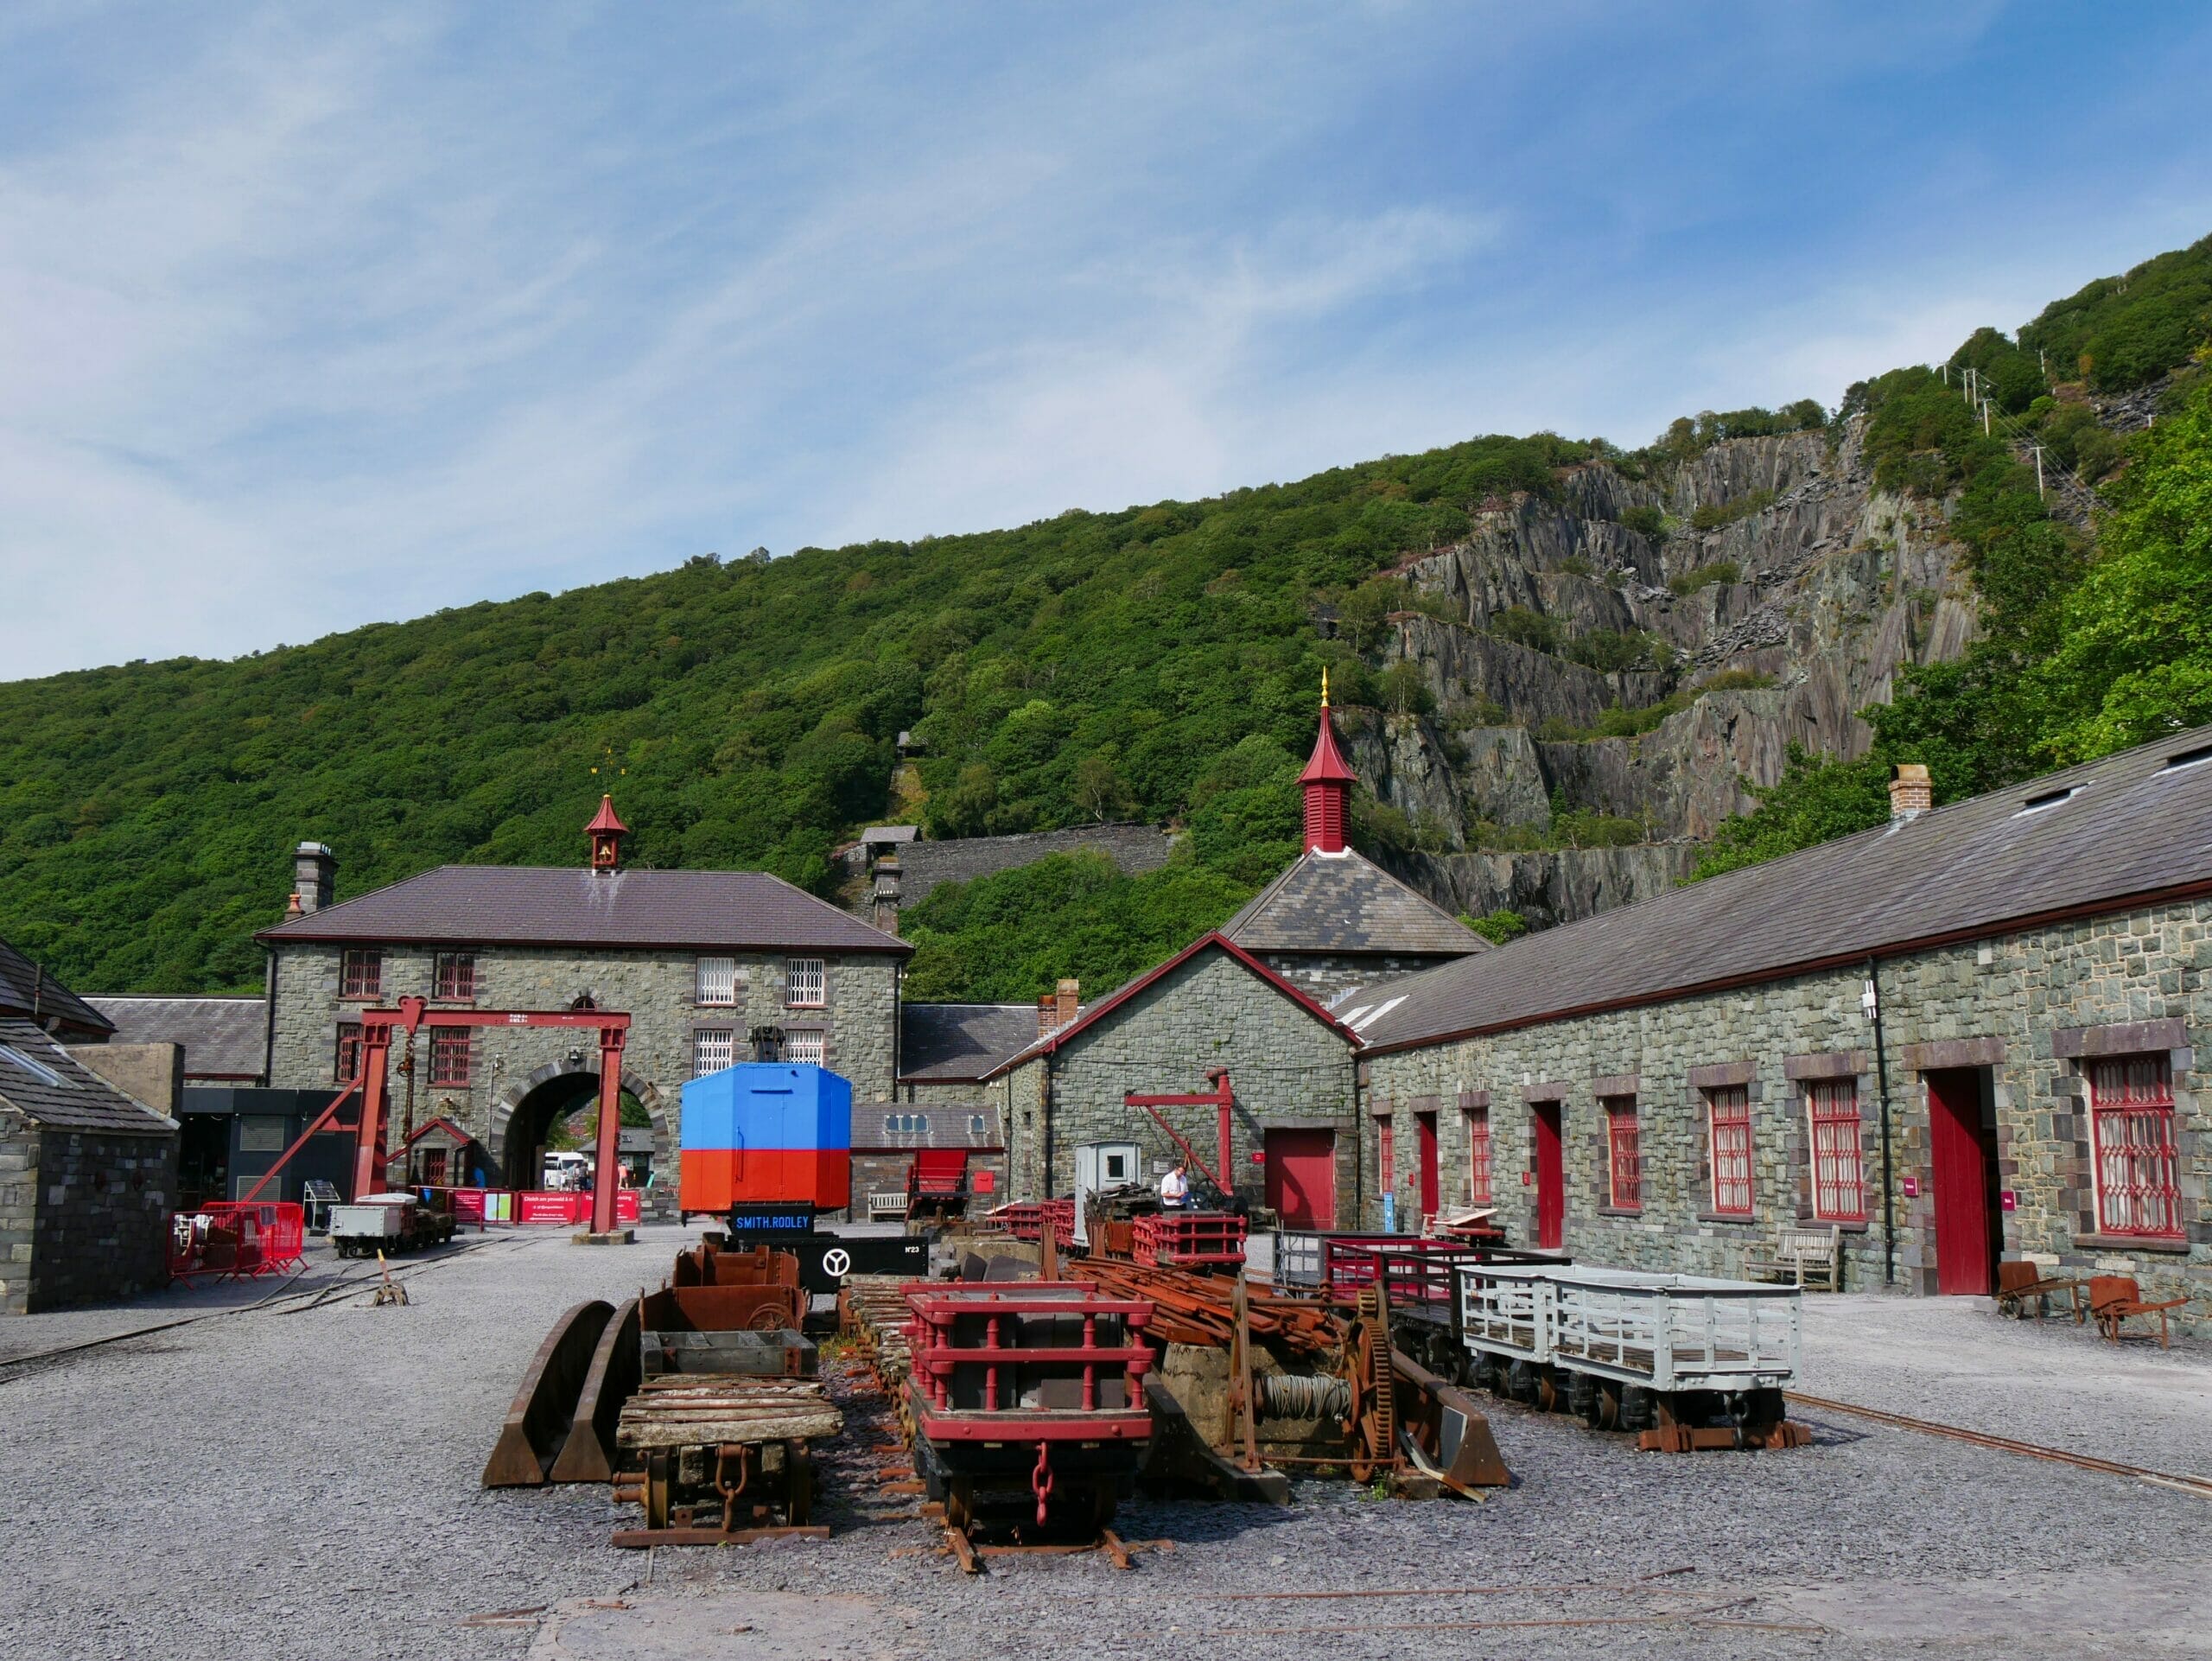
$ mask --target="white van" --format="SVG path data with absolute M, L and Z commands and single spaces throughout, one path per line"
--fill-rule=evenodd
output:
M 549 1152 L 544 1158 L 543 1187 L 550 1190 L 575 1192 L 581 1190 L 585 1174 L 591 1168 L 592 1160 L 580 1151 Z

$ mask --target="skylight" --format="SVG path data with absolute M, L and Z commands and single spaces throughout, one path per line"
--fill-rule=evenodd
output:
M 46 1084 L 55 1087 L 70 1088 L 73 1083 L 42 1062 L 12 1046 L 0 1043 L 0 1060 L 3 1060 Z
M 2212 745 L 2202 745 L 2167 757 L 2163 767 L 2164 771 L 2171 771 L 2196 766 L 2212 759 Z
M 2064 803 L 2086 787 L 2085 784 L 2067 786 L 2029 798 L 2020 811 L 2022 814 L 2041 811 Z

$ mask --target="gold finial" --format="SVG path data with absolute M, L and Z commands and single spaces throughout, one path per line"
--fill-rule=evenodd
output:
M 1328 671 L 1325 665 L 1322 668 L 1321 688 L 1321 704 L 1324 709 L 1329 708 Z

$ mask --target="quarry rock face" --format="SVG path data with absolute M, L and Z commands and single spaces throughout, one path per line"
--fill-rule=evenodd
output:
M 1406 563 L 1400 575 L 1438 604 L 1396 617 L 1382 659 L 1420 665 L 1434 708 L 1385 717 L 1351 735 L 1346 748 L 1364 784 L 1418 827 L 1426 852 L 1399 858 L 1399 873 L 1446 907 L 1479 914 L 1504 907 L 1551 924 L 1655 893 L 1688 874 L 1700 843 L 1782 775 L 1790 743 L 1845 760 L 1863 754 L 1872 735 L 1859 712 L 1891 698 L 1901 670 L 1957 658 L 1976 635 L 1977 601 L 1958 546 L 1946 542 L 1941 512 L 1875 489 L 1855 421 L 1829 430 L 1726 441 L 1639 479 L 1599 461 L 1565 473 L 1556 501 L 1523 495 L 1484 505 L 1466 539 Z M 1561 655 L 1598 631 L 1652 636 L 1669 648 L 1673 666 L 1599 671 Z M 1606 848 L 1526 845 L 1565 841 L 1553 822 L 1558 810 L 1636 823 L 1609 826 Z M 1501 612 L 1534 612 L 1557 630 L 1556 651 L 1540 650 L 1493 633 Z M 1678 706 L 1633 736 L 1599 736 L 1600 720 L 1653 709 L 1672 699 Z M 1652 536 L 1620 523 L 1635 508 L 1665 516 Z

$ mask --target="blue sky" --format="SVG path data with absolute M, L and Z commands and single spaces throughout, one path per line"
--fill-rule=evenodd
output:
M 1642 442 L 1680 412 L 1839 395 L 1853 379 L 1945 353 L 1979 323 L 2016 328 L 2050 297 L 2212 230 L 2212 10 L 2005 5 L 881 7 L 47 4 L 14 0 L 0 26 L 0 679 L 141 657 L 227 655 L 451 605 L 667 568 L 694 554 L 950 532 L 1253 484 L 1491 431 L 1554 430 Z

